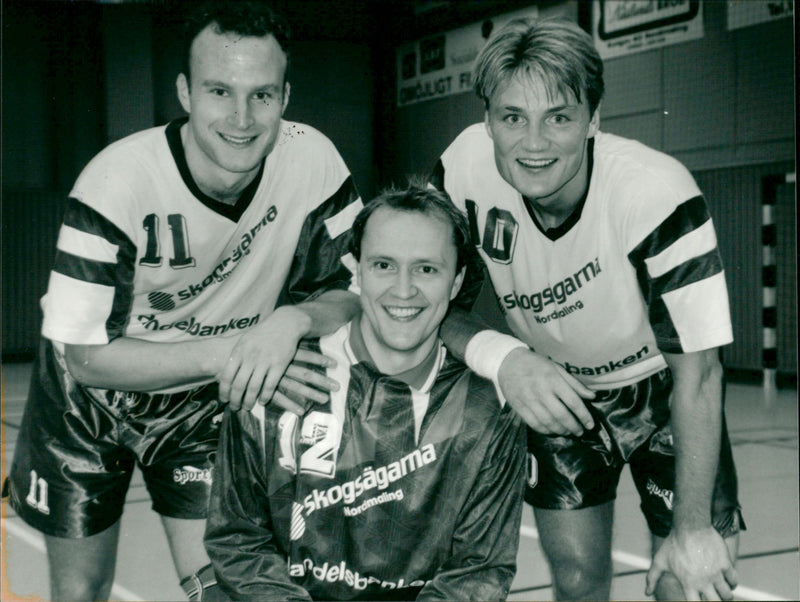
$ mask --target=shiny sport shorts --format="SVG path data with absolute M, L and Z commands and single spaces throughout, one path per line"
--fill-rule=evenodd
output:
M 163 516 L 186 519 L 205 519 L 223 408 L 216 383 L 173 394 L 150 394 L 89 388 L 78 385 L 66 370 L 61 357 L 47 340 L 42 342 L 43 347 L 34 365 L 31 386 L 21 425 L 10 474 L 3 488 L 3 496 L 9 495 L 11 506 L 27 523 L 47 535 L 70 538 L 86 537 L 100 532 L 119 521 L 134 467 L 139 465 L 152 500 L 152 508 Z
M 537 509 L 576 509 L 600 505 L 615 499 L 621 471 L 626 463 L 630 465 L 631 473 L 641 501 L 641 508 L 651 532 L 658 537 L 666 537 L 671 530 L 675 475 L 675 462 L 673 442 L 669 421 L 669 400 L 673 383 L 670 371 L 666 369 L 637 383 L 620 389 L 597 391 L 595 399 L 587 403 L 596 423 L 594 428 L 580 436 L 546 436 L 528 429 L 528 449 L 535 459 L 533 474 L 525 493 L 525 500 Z M 712 523 L 724 538 L 745 529 L 738 500 L 736 473 L 726 426 L 723 419 L 719 464 L 713 496 Z

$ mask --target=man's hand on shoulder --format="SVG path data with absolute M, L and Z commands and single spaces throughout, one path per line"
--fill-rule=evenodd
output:
M 232 409 L 250 410 L 258 400 L 264 404 L 272 398 L 278 384 L 296 353 L 299 341 L 308 332 L 310 319 L 306 313 L 292 306 L 285 306 L 275 310 L 264 322 L 256 326 L 240 337 L 234 347 L 224 367 L 218 375 L 220 399 L 229 403 Z
M 583 400 L 594 398 L 594 393 L 552 361 L 528 349 L 521 347 L 511 351 L 503 361 L 498 372 L 498 380 L 502 391 L 511 406 L 532 429 L 543 434 L 580 436 L 585 430 L 593 429 L 594 421 Z
M 305 349 L 298 349 L 292 362 L 286 370 L 275 391 L 272 402 L 283 408 L 299 415 L 303 414 L 311 403 L 324 404 L 329 402 L 329 393 L 338 390 L 341 385 L 335 380 L 325 375 L 325 369 L 335 367 L 336 361 L 326 355 Z

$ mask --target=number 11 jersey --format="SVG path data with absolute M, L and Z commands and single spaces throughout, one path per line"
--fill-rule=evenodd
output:
M 122 335 L 155 342 L 174 342 L 212 336 L 235 335 L 265 319 L 277 305 L 299 302 L 322 290 L 350 287 L 352 271 L 348 268 L 349 228 L 362 205 L 345 164 L 330 141 L 312 127 L 284 121 L 274 148 L 235 205 L 222 204 L 201 192 L 188 170 L 179 131 L 186 120 L 136 133 L 111 145 L 89 162 L 71 192 L 58 240 L 55 263 L 42 305 L 44 312 L 43 335 L 59 344 L 105 344 Z

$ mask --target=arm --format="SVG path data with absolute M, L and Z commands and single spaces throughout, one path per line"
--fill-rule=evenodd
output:
M 479 473 L 462 509 L 453 535 L 452 554 L 439 569 L 433 579 L 420 592 L 417 600 L 493 600 L 506 598 L 515 574 L 523 494 L 526 445 L 524 427 L 512 412 L 506 412 L 495 424 L 489 446 Z
M 484 333 L 489 332 L 483 325 L 461 309 L 453 307 L 441 327 L 441 336 L 448 349 L 461 359 L 466 358 L 466 364 L 478 374 L 499 384 L 500 390 L 511 406 L 530 427 L 545 434 L 582 434 L 584 430 L 593 428 L 594 422 L 583 400 L 594 398 L 594 393 L 552 361 L 536 353 L 520 342 L 513 344 L 514 339 L 505 335 L 488 338 Z M 481 343 L 483 337 L 487 344 Z
M 687 599 L 719 599 L 732 599 L 731 587 L 736 587 L 736 573 L 726 545 L 711 523 L 712 494 L 717 470 L 722 423 L 722 367 L 719 361 L 717 348 L 686 354 L 663 354 L 673 374 L 675 383 L 671 403 L 671 422 L 676 454 L 676 478 L 673 529 L 655 555 L 647 579 L 647 593 L 652 595 L 661 573 L 672 572 L 680 582 Z
M 248 409 L 259 399 L 267 401 L 295 353 L 299 340 L 304 337 L 325 334 L 338 328 L 353 316 L 357 307 L 357 296 L 345 291 L 334 290 L 324 293 L 312 301 L 278 308 L 261 323 L 242 336 L 176 343 L 155 343 L 124 337 L 120 337 L 105 345 L 66 345 L 65 354 L 68 368 L 77 381 L 87 386 L 127 390 L 154 390 L 191 384 L 216 379 L 220 379 L 220 399 L 231 403 L 234 410 L 242 406 Z
M 227 411 L 223 422 L 214 475 L 205 538 L 205 545 L 222 588 L 228 595 L 236 599 L 310 600 L 308 593 L 289 579 L 286 556 L 278 548 L 269 514 L 263 449 L 259 441 L 262 424 L 250 413 Z
M 65 345 L 65 360 L 70 373 L 82 385 L 93 387 L 135 391 L 148 391 L 193 384 L 213 380 L 224 365 L 236 341 L 235 337 L 173 343 L 156 343 L 128 337 L 119 337 L 106 344 L 98 345 Z

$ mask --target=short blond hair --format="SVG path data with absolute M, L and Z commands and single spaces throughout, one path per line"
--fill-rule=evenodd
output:
M 603 71 L 603 62 L 593 44 L 592 38 L 575 23 L 563 18 L 536 19 L 532 18 L 518 18 L 511 21 L 494 33 L 478 55 L 473 71 L 474 91 L 483 100 L 488 110 L 490 100 L 498 88 L 516 76 L 524 76 L 541 81 L 550 94 L 557 92 L 567 99 L 571 93 L 579 103 L 585 100 L 592 115 L 599 105 L 604 92 Z

